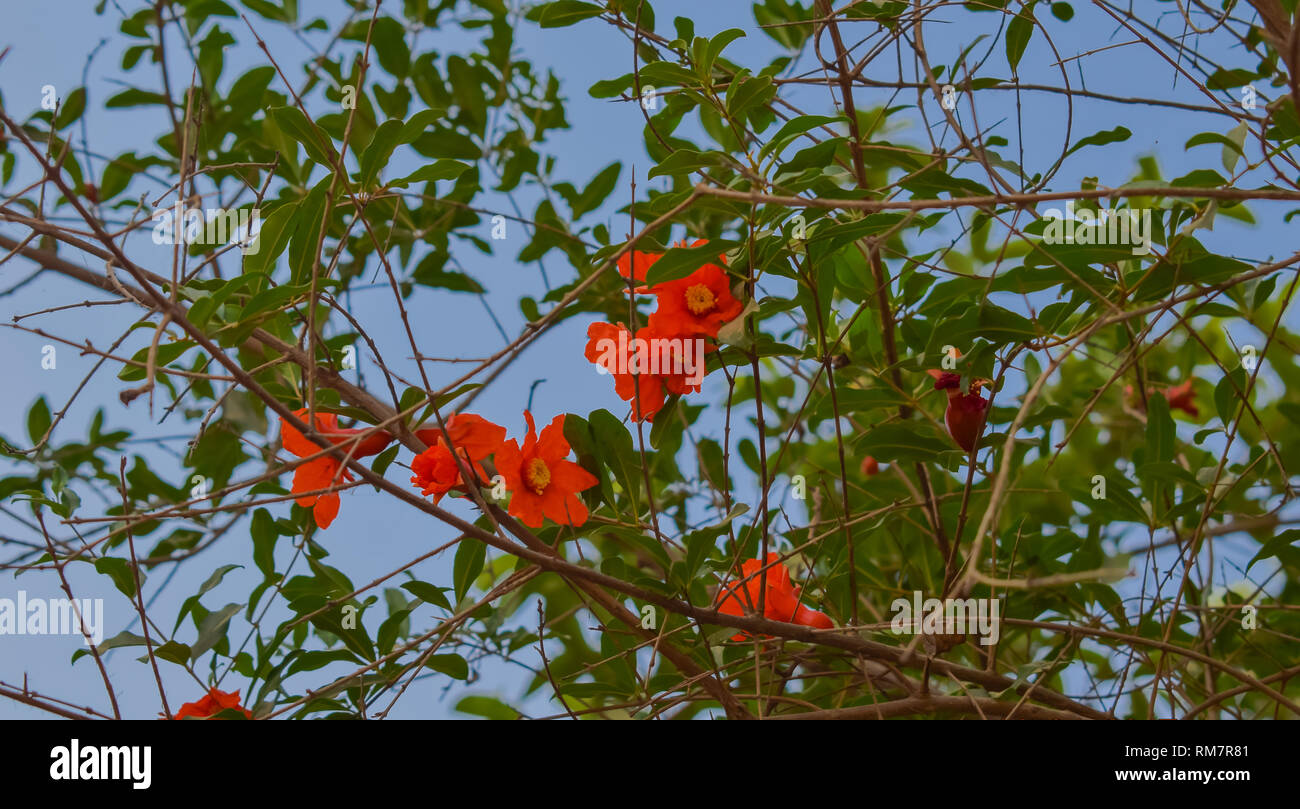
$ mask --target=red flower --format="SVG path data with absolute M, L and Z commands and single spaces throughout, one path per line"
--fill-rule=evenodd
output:
M 389 433 L 371 428 L 363 429 L 339 429 L 337 415 L 317 412 L 313 425 L 315 430 L 336 446 L 343 445 L 353 458 L 361 458 L 376 454 L 384 449 L 393 439 Z M 311 492 L 332 487 L 352 480 L 352 476 L 343 470 L 343 462 L 330 454 L 299 465 L 295 471 L 292 488 L 292 493 Z M 296 501 L 302 507 L 312 509 L 318 528 L 326 529 L 338 515 L 341 500 L 337 491 L 323 494 L 310 494 L 299 497 Z M 298 457 L 307 457 L 319 453 L 322 449 L 285 420 L 281 418 L 281 440 L 285 449 Z M 295 410 L 294 416 L 306 422 L 308 409 Z M 365 438 L 356 441 L 352 437 L 367 433 Z
M 1195 393 L 1193 385 L 1193 380 L 1189 378 L 1178 385 L 1162 390 L 1147 388 L 1148 396 L 1162 394 L 1167 400 L 1171 410 L 1177 409 L 1182 410 L 1190 417 L 1199 419 L 1199 409 L 1194 401 Z M 1125 387 L 1125 399 L 1133 400 L 1133 387 L 1129 385 Z
M 546 517 L 558 524 L 580 526 L 588 519 L 588 509 L 575 494 L 598 484 L 597 478 L 577 463 L 566 460 L 571 448 L 563 434 L 564 414 L 556 416 L 538 437 L 531 412 L 524 411 L 528 429 L 522 449 L 514 438 L 502 444 L 496 455 L 496 465 L 513 495 L 508 512 L 529 527 L 538 528 Z
M 872 456 L 865 456 L 861 464 L 861 471 L 864 476 L 874 476 L 879 473 L 879 464 Z
M 793 586 L 788 569 L 779 562 L 780 556 L 770 552 L 767 556 L 766 586 L 767 590 L 764 605 L 764 617 L 773 620 L 824 629 L 833 628 L 833 623 L 824 613 L 802 606 L 799 602 L 801 588 Z M 737 584 L 724 584 L 719 591 L 718 611 L 723 614 L 741 617 L 757 610 L 762 586 L 762 563 L 757 559 L 751 559 L 741 563 L 742 582 Z M 742 631 L 732 636 L 732 640 L 743 640 L 748 634 Z
M 647 273 L 651 265 L 661 258 L 663 254 L 650 253 L 634 250 L 619 257 L 617 267 L 620 275 L 631 280 L 642 282 L 646 281 Z M 636 292 L 641 293 L 649 292 L 645 286 L 636 287 Z
M 227 693 L 220 691 L 215 688 L 210 688 L 208 694 L 196 702 L 182 704 L 180 709 L 173 718 L 179 720 L 189 717 L 208 719 L 226 709 L 234 709 L 242 712 L 246 718 L 252 719 L 252 713 L 240 705 L 239 691 Z
M 634 334 L 624 326 L 597 322 L 588 327 L 588 342 L 584 352 L 587 359 L 614 377 L 616 394 L 633 405 L 633 421 L 652 420 L 665 402 L 665 391 L 677 395 L 700 391 L 704 370 L 704 346 L 702 341 L 681 337 L 663 337 L 649 327 L 642 328 Z
M 935 378 L 934 389 L 947 389 L 948 405 L 945 415 L 945 421 L 952 438 L 968 453 L 973 451 L 981 431 L 985 412 L 989 405 L 989 401 L 983 398 L 979 391 L 983 380 L 973 380 L 970 387 L 970 393 L 962 394 L 960 388 L 960 376 L 954 373 L 929 370 L 928 372 Z
M 1199 409 L 1193 400 L 1195 396 L 1192 379 L 1190 378 L 1180 384 L 1161 392 L 1167 398 L 1170 409 L 1181 409 L 1191 417 L 1195 418 L 1199 417 Z
M 743 308 L 742 304 L 731 294 L 726 273 L 715 265 L 706 265 L 685 278 L 659 284 L 650 290 L 658 298 L 658 308 L 649 318 L 649 325 L 664 334 L 695 337 L 699 336 L 715 338 L 721 326 L 739 316 Z
M 598 322 L 590 325 L 587 331 L 588 342 L 584 353 L 587 359 L 614 377 L 616 394 L 625 401 L 632 403 L 634 421 L 653 420 L 654 415 L 663 407 L 665 400 L 663 380 L 659 375 L 637 372 L 631 333 L 624 325 Z M 637 336 L 644 336 L 646 330 L 642 329 Z
M 420 488 L 423 495 L 433 495 L 435 504 L 450 490 L 464 486 L 459 467 L 439 428 L 417 429 L 414 434 L 430 447 L 414 459 L 411 466 L 413 473 L 410 482 Z M 506 429 L 474 414 L 454 414 L 445 421 L 447 433 L 466 465 L 480 478 L 485 480 L 489 477 L 479 462 L 496 452 L 505 443 Z
M 657 310 L 649 317 L 649 324 L 659 335 L 715 338 L 721 326 L 739 316 L 744 308 L 741 302 L 732 295 L 727 274 L 724 269 L 714 264 L 705 264 L 685 278 L 659 284 L 648 290 L 658 298 Z M 706 240 L 697 240 L 692 246 L 704 244 Z
M 504 441 L 506 436 L 506 429 L 474 414 L 453 414 L 444 421 L 447 432 L 456 448 L 465 450 L 473 459 L 480 460 L 494 453 Z M 436 427 L 425 426 L 415 431 L 415 435 L 430 446 L 443 441 L 442 431 Z

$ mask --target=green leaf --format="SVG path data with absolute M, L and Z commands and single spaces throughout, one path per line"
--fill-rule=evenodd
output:
M 394 612 L 382 623 L 376 635 L 376 645 L 380 655 L 387 655 L 393 650 L 398 636 L 403 634 L 403 629 L 409 630 L 409 616 L 412 609 L 408 607 Z
M 531 8 L 525 17 L 529 20 L 536 22 L 543 28 L 565 27 L 586 19 L 600 15 L 604 10 L 600 7 L 591 3 L 578 0 L 557 0 Z
M 1225 426 L 1230 425 L 1235 417 L 1239 404 L 1246 389 L 1248 379 L 1245 370 L 1239 366 L 1222 378 L 1216 386 L 1214 396 L 1216 411 Z
M 136 646 L 145 646 L 147 642 L 145 638 L 127 631 L 123 631 L 117 635 L 98 644 L 97 649 L 101 654 L 114 648 Z M 74 663 L 83 656 L 90 655 L 90 649 L 84 648 L 75 650 L 70 661 Z
M 1067 155 L 1071 154 L 1088 145 L 1105 145 L 1113 143 L 1127 141 L 1132 135 L 1131 131 L 1123 126 L 1118 126 L 1112 129 L 1100 131 L 1077 141 L 1068 151 Z
M 724 31 L 713 37 L 702 48 L 698 45 L 705 40 L 697 37 L 695 50 L 696 62 L 695 67 L 699 75 L 707 79 L 712 75 L 714 63 L 726 46 L 737 39 L 745 37 L 747 32 L 738 28 L 732 28 Z
M 1171 463 L 1175 452 L 1175 426 L 1166 397 L 1160 395 L 1148 396 L 1146 435 L 1147 460 L 1162 465 Z M 1154 516 L 1158 519 L 1163 519 L 1166 511 L 1168 484 L 1160 475 L 1151 475 L 1145 476 L 1138 474 L 1145 484 L 1146 497 L 1152 507 Z
M 274 548 L 279 535 L 270 512 L 264 508 L 258 508 L 254 513 L 250 525 L 250 534 L 254 545 L 253 556 L 255 564 L 264 577 L 269 580 L 275 576 L 274 559 Z
M 482 571 L 486 555 L 486 544 L 478 540 L 466 536 L 459 543 L 453 564 L 453 580 L 455 596 L 458 602 L 462 600 L 472 584 Z
M 134 598 L 136 593 L 136 569 L 128 560 L 116 557 L 101 557 L 95 560 L 94 566 L 97 572 L 108 575 L 118 590 L 130 598 Z M 140 570 L 139 575 L 141 585 L 145 580 L 145 574 Z
M 940 344 L 963 345 L 973 343 L 976 338 L 982 338 L 995 346 L 1007 343 L 1017 343 L 1036 338 L 1039 334 L 1032 321 L 1016 313 L 983 300 L 979 305 L 965 307 L 965 312 L 955 323 L 947 324 L 935 330 L 933 340 Z
M 468 664 L 462 656 L 455 654 L 438 654 L 430 657 L 425 663 L 426 667 L 457 680 L 467 680 L 469 676 Z
M 722 265 L 721 255 L 740 246 L 739 242 L 724 240 L 713 240 L 695 247 L 679 247 L 670 249 L 650 267 L 647 273 L 647 284 L 653 286 L 661 283 L 686 277 L 705 264 L 711 263 Z
M 1247 123 L 1243 121 L 1229 131 L 1221 156 L 1221 161 L 1226 171 L 1231 173 L 1239 159 L 1244 156 L 1244 144 L 1248 131 Z
M 764 75 L 754 78 L 736 79 L 728 89 L 726 104 L 728 112 L 735 119 L 743 121 L 744 117 L 751 107 L 768 103 L 776 93 L 771 76 Z
M 780 128 L 777 132 L 762 148 L 759 153 L 760 159 L 765 158 L 770 154 L 778 154 L 790 143 L 809 130 L 819 127 L 842 121 L 840 116 L 802 115 L 792 119 Z
M 405 30 L 401 23 L 391 17 L 381 16 L 375 20 L 371 35 L 373 50 L 382 68 L 395 77 L 402 78 L 409 72 L 411 53 L 405 41 Z
M 307 118 L 305 114 L 296 107 L 279 106 L 270 108 L 267 114 L 276 126 L 289 137 L 303 145 L 308 157 L 323 166 L 329 167 L 334 164 L 330 156 L 333 150 L 329 136 Z
M 1194 475 L 1186 469 L 1176 463 L 1168 462 L 1149 462 L 1137 468 L 1138 477 L 1147 480 L 1159 480 L 1177 483 L 1184 483 L 1200 489 L 1204 489 Z
M 1206 80 L 1206 88 L 1212 90 L 1224 90 L 1242 86 L 1251 83 L 1258 76 L 1253 72 L 1242 69 L 1219 69 Z
M 731 522 L 749 511 L 749 507 L 744 504 L 736 504 L 724 520 L 714 525 L 687 534 L 683 541 L 687 550 L 684 568 L 685 580 L 679 583 L 687 587 L 696 576 L 702 564 L 716 548 L 716 541 L 719 536 L 727 533 Z
M 1031 38 L 1034 27 L 1034 7 L 1037 2 L 1030 2 L 1021 9 L 1008 25 L 1005 42 L 1006 58 L 1014 74 Z
M 105 107 L 111 109 L 150 105 L 167 105 L 167 98 L 159 93 L 146 91 L 136 88 L 130 88 L 109 98 L 105 103 Z
M 482 294 L 485 290 L 479 282 L 467 274 L 456 271 L 434 268 L 438 258 L 437 254 L 431 254 L 416 267 L 412 277 L 413 281 L 423 286 L 445 289 L 452 291 Z
M 495 698 L 483 696 L 466 696 L 456 706 L 456 711 L 495 720 L 515 720 L 522 716 L 518 711 Z
M 910 461 L 932 461 L 941 453 L 955 449 L 955 443 L 941 436 L 933 426 L 920 422 L 910 423 L 892 423 L 879 425 L 859 437 L 853 445 L 857 456 L 870 455 L 878 461 L 889 462 L 901 460 Z
M 648 177 L 685 175 L 702 168 L 724 166 L 728 164 L 728 159 L 724 153 L 713 151 L 698 151 L 682 148 L 675 151 L 669 156 L 654 166 L 648 173 Z
M 616 161 L 600 171 L 574 203 L 571 207 L 574 220 L 589 212 L 595 210 L 610 194 L 614 189 L 621 173 L 621 163 Z
M 1300 529 L 1291 529 L 1267 540 L 1248 564 L 1246 569 L 1247 573 L 1255 563 L 1263 559 L 1277 557 L 1286 565 L 1293 568 L 1300 565 L 1300 547 L 1296 547 L 1300 540 Z
M 1277 406 L 1278 411 L 1288 419 L 1295 424 L 1300 425 L 1300 404 L 1292 402 L 1279 402 Z
M 225 638 L 230 619 L 241 610 L 242 604 L 232 603 L 227 605 L 218 611 L 210 613 L 200 622 L 197 639 L 191 647 L 191 659 L 195 661 Z
M 293 219 L 300 202 L 292 202 L 278 207 L 264 219 L 256 237 L 249 246 L 247 255 L 244 256 L 244 270 L 246 274 L 256 273 L 269 274 L 274 267 L 276 260 L 286 247 L 294 231 Z
M 156 367 L 166 367 L 195 345 L 192 341 L 185 340 L 174 342 L 164 342 L 159 344 L 155 355 Z M 119 373 L 118 378 L 124 381 L 132 381 L 143 380 L 146 375 L 149 346 L 141 348 L 132 358 L 137 364 L 125 365 Z
M 189 646 L 172 640 L 170 640 L 154 649 L 154 655 L 159 658 L 179 665 L 184 666 L 188 664 L 192 657 L 192 652 Z
M 86 92 L 84 88 L 78 87 L 70 92 L 62 101 L 58 109 L 53 125 L 56 130 L 65 128 L 79 119 L 84 112 L 86 105 Z
M 49 408 L 44 396 L 39 396 L 27 413 L 27 429 L 29 437 L 34 445 L 40 442 L 50 427 L 52 420 Z
M 641 483 L 639 454 L 635 448 L 632 436 L 620 421 L 606 410 L 592 411 L 588 418 L 594 440 L 604 466 L 610 469 L 619 484 L 632 502 L 633 510 L 639 512 L 638 505 Z
M 429 108 L 417 112 L 411 115 L 403 125 L 398 135 L 397 144 L 411 144 L 431 129 L 434 125 L 445 117 L 445 110 L 438 108 Z
M 371 465 L 371 470 L 376 474 L 382 477 L 396 457 L 400 449 L 402 448 L 400 444 L 395 444 L 377 455 Z
M 450 588 L 438 587 L 423 581 L 411 581 L 400 585 L 403 589 L 425 602 L 452 611 L 452 605 L 443 593 Z M 461 542 L 464 543 L 473 541 L 468 539 Z
M 1166 397 L 1158 395 L 1148 397 L 1146 440 L 1149 462 L 1171 462 L 1174 456 L 1175 438 L 1175 428 Z
M 467 164 L 456 160 L 440 159 L 431 164 L 427 164 L 406 176 L 386 183 L 387 187 L 405 188 L 414 183 L 454 179 L 458 177 L 470 168 Z
M 380 124 L 359 162 L 359 181 L 363 187 L 369 188 L 377 176 L 380 169 L 387 163 L 398 143 L 398 137 L 404 125 L 401 120 L 391 119 Z
M 1129 490 L 1130 482 L 1122 476 L 1113 473 L 1104 475 L 1106 482 L 1106 503 L 1115 502 L 1123 512 L 1132 517 L 1133 521 L 1146 525 L 1150 524 L 1150 516 L 1139 501 Z M 1083 501 L 1090 504 L 1094 501 Z

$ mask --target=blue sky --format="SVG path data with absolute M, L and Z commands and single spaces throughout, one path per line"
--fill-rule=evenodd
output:
M 140 137 L 163 131 L 161 109 L 102 110 L 102 101 L 122 88 L 122 43 L 112 8 L 101 18 L 89 13 L 90 3 L 10 3 L 0 45 L 12 48 L 0 67 L 0 92 L 10 113 L 22 118 L 39 108 L 41 86 L 53 84 L 61 94 L 81 84 L 86 57 L 107 37 L 89 72 L 91 150 L 103 156 L 141 148 Z M 602 211 L 615 238 L 626 232 L 626 222 L 611 215 L 627 198 L 628 167 L 635 162 L 641 190 L 651 185 L 641 139 L 643 119 L 634 105 L 589 98 L 587 88 L 594 80 L 622 75 L 632 66 L 630 42 L 597 20 L 546 31 L 525 24 L 516 35 L 516 47 L 540 68 L 552 68 L 563 82 L 570 130 L 552 135 L 546 149 L 559 156 L 555 176 L 582 184 L 613 160 L 625 163 L 621 185 Z M 1230 120 L 1197 113 L 1076 99 L 1069 141 L 1123 124 L 1134 133 L 1130 141 L 1076 153 L 1053 182 L 1052 189 L 1074 188 L 1086 176 L 1117 186 L 1134 176 L 1138 156 L 1157 154 L 1167 179 L 1205 163 L 1202 154 L 1185 155 L 1182 144 L 1198 131 L 1228 131 Z M 607 379 L 574 358 L 580 355 L 589 318 L 573 318 L 536 343 L 475 402 L 476 411 L 518 433 L 524 428 L 520 405 L 533 391 L 533 411 L 541 422 L 562 411 L 583 414 L 598 407 L 626 413 Z M 329 560 L 358 583 L 370 581 L 452 536 L 450 530 L 408 509 L 392 509 L 380 494 L 360 487 L 344 495 L 340 519 L 318 539 L 333 553 Z M 14 440 L 25 436 L 24 415 L 38 394 L 60 408 L 94 363 L 61 345 L 55 371 L 41 370 L 41 337 L 0 329 L 0 351 L 8 360 L 10 395 L 0 398 L 0 433 Z M 1024 117 L 1017 123 L 1014 92 L 989 90 L 977 94 L 978 121 L 1010 141 L 1003 154 L 1015 158 L 1019 144 L 1030 172 L 1042 170 L 1061 152 L 1068 111 L 1061 95 L 1022 93 Z M 51 637 L 0 638 L 0 681 L 21 682 L 25 672 L 41 692 L 103 706 L 104 693 L 90 660 L 67 664 L 80 639 Z M 1185 78 L 1175 82 L 1173 68 L 1140 45 L 1121 46 L 1069 62 L 1070 79 L 1094 92 L 1206 103 Z M 459 356 L 485 356 L 505 343 L 479 302 L 465 295 L 421 291 L 409 304 L 422 348 Z M 512 259 L 527 240 L 522 225 L 511 223 L 505 250 L 494 256 L 461 249 L 456 258 L 488 288 L 487 302 L 512 338 L 524 324 L 516 299 L 545 292 L 538 268 Z M 1058 57 L 1036 37 L 1019 66 L 1022 82 L 1058 85 L 1057 59 L 1133 39 L 1097 10 L 1077 4 L 1078 16 L 1068 24 L 1045 18 L 1061 49 Z M 690 15 L 701 35 L 744 26 L 750 34 L 727 49 L 728 58 L 759 68 L 779 49 L 754 27 L 748 3 L 660 0 L 655 5 L 660 33 L 671 33 L 674 14 Z M 96 407 L 106 407 L 110 427 L 131 427 L 142 437 L 185 433 L 180 422 L 150 423 L 144 398 L 125 409 L 116 399 L 122 384 L 105 368 L 78 399 L 56 436 L 61 441 L 81 438 Z M 250 562 L 251 548 L 246 532 L 236 531 L 195 564 L 186 565 L 158 592 L 169 570 L 157 569 L 145 587 L 159 623 L 169 628 L 178 606 L 219 565 Z M 508 664 L 490 664 L 482 670 L 484 680 L 443 693 L 443 680 L 422 681 L 401 701 L 402 716 L 447 717 L 461 693 L 494 694 L 515 703 L 524 679 Z M 1279 223 L 1286 206 L 1254 206 L 1261 227 L 1248 229 L 1224 220 L 1200 237 L 1209 246 L 1251 262 L 1277 258 L 1293 249 Z M 100 307 L 39 317 L 39 328 L 106 346 L 132 322 L 124 307 Z M 160 710 L 153 680 L 130 648 L 107 657 L 124 713 L 145 718 Z M 352 314 L 370 327 L 387 357 L 410 357 L 404 335 L 391 317 L 390 293 L 382 287 L 352 293 Z M 0 303 L 0 321 L 50 304 L 103 296 L 50 273 Z M 105 634 L 111 637 L 135 618 L 130 605 L 98 577 L 72 567 L 68 573 L 79 597 L 102 595 L 110 617 Z M 932 61 L 948 64 L 972 36 L 970 27 L 938 15 L 925 32 Z M 242 44 L 227 53 L 227 83 L 261 60 L 241 22 L 227 21 Z M 232 574 L 203 601 L 211 608 L 240 599 L 261 576 L 248 568 Z M 262 23 L 258 28 L 284 64 L 297 64 L 308 54 L 301 42 Z M 164 452 L 137 446 L 158 474 L 179 483 L 181 439 Z M 58 597 L 52 577 L 0 578 L 0 598 L 22 588 L 31 596 Z M 809 112 L 832 112 L 828 90 L 808 85 L 790 95 Z M 172 706 L 197 696 L 195 683 L 164 666 Z M 414 570 L 421 579 L 444 582 L 450 578 L 451 552 Z M 423 32 L 421 38 L 447 50 L 463 47 L 461 33 Z M 573 270 L 554 252 L 544 260 L 551 281 L 569 279 Z M 0 286 L 7 287 L 31 266 L 13 261 L 0 268 Z M 858 91 L 858 105 L 865 108 L 889 102 L 889 91 Z M 0 719 L 34 716 L 39 712 L 2 700 Z M 890 137 L 923 144 L 918 119 L 909 112 L 912 125 Z M 991 75 L 1008 76 L 999 41 L 989 58 Z M 515 200 L 526 216 L 535 206 L 537 190 L 524 187 Z M 717 402 L 726 386 L 711 378 L 700 400 Z M 535 714 L 559 710 L 537 694 L 526 705 Z M 302 6 L 334 15 L 341 4 L 313 1 Z M 0 532 L 32 535 L 0 514 Z M 433 367 L 435 386 L 462 370 Z M 935 123 L 941 112 L 927 93 L 927 113 Z M 156 82 L 146 70 L 136 70 L 131 81 Z M 919 252 L 947 243 L 940 233 L 933 243 L 915 245 Z M 519 661 L 533 666 L 537 654 L 524 648 Z M 148 335 L 143 330 L 128 345 L 133 352 Z M 889 103 L 915 104 L 911 91 Z M 239 623 L 230 634 L 236 644 L 246 628 Z M 497 207 L 509 212 L 512 203 L 498 194 Z M 751 481 L 736 496 L 753 498 Z M 798 70 L 814 66 L 806 53 Z M 222 686 L 243 685 L 233 675 Z M 319 44 L 320 32 L 305 35 Z

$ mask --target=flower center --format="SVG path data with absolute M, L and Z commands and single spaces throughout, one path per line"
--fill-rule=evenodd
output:
M 716 298 L 711 289 L 703 283 L 699 283 L 688 288 L 685 292 L 685 299 L 686 305 L 690 312 L 698 316 L 713 310 L 716 306 Z
M 527 485 L 536 495 L 541 496 L 551 481 L 551 475 L 548 465 L 540 458 L 534 458 L 528 463 L 525 475 L 525 481 Z

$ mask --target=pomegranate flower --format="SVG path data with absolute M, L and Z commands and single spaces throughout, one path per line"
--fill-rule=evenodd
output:
M 723 268 L 713 264 L 706 264 L 684 278 L 659 284 L 649 290 L 657 297 L 658 309 L 649 318 L 649 326 L 661 335 L 716 338 L 721 326 L 739 316 L 743 309 L 742 303 L 732 295 L 727 274 Z
M 172 719 L 179 720 L 189 717 L 200 719 L 209 719 L 226 709 L 233 709 L 242 712 L 246 718 L 252 719 L 252 713 L 241 705 L 238 691 L 228 693 L 220 691 L 215 688 L 210 688 L 208 694 L 196 702 L 184 703 Z
M 989 403 L 979 392 L 984 380 L 972 380 L 969 393 L 963 394 L 960 389 L 960 376 L 953 372 L 927 371 L 935 378 L 934 389 L 946 389 L 948 397 L 948 405 L 945 414 L 945 422 L 951 435 L 960 447 L 968 453 L 973 452 L 979 437 Z
M 645 282 L 650 266 L 663 256 L 662 254 L 650 253 L 634 250 L 619 257 L 617 264 L 618 271 L 623 277 L 634 281 Z M 643 294 L 649 291 L 645 286 L 639 286 L 634 290 L 638 293 Z
M 767 554 L 766 596 L 763 600 L 764 617 L 773 620 L 823 629 L 833 628 L 833 622 L 823 613 L 799 604 L 801 588 L 793 586 L 788 569 L 780 563 L 778 554 Z M 743 561 L 741 568 L 741 581 L 733 584 L 723 584 L 719 592 L 718 611 L 723 614 L 741 617 L 758 609 L 763 577 L 762 564 L 757 558 Z M 742 632 L 732 636 L 732 640 L 744 640 L 748 633 Z
M 1199 410 L 1194 401 L 1195 393 L 1192 379 L 1189 378 L 1182 383 L 1176 386 L 1169 388 L 1162 392 L 1168 401 L 1170 409 L 1181 409 L 1192 418 L 1199 418 Z
M 514 438 L 503 444 L 496 454 L 495 463 L 512 496 L 508 511 L 526 526 L 538 528 L 546 517 L 557 524 L 579 526 L 587 520 L 588 510 L 576 493 L 599 484 L 597 478 L 577 463 L 567 460 L 571 448 L 563 434 L 564 414 L 558 415 L 543 430 L 539 439 L 531 412 L 524 411 L 528 429 L 522 448 Z
M 664 406 L 666 393 L 681 395 L 700 390 L 705 370 L 703 339 L 663 337 L 649 327 L 642 328 L 634 334 L 623 325 L 597 322 L 589 326 L 585 357 L 603 371 L 614 376 L 616 395 L 632 404 L 634 421 L 653 421 L 655 414 Z
M 392 436 L 384 431 L 371 429 L 339 429 L 337 415 L 326 413 L 316 413 L 313 428 L 336 446 L 343 445 L 353 458 L 361 458 L 380 453 L 392 440 Z M 299 465 L 295 471 L 291 493 L 313 492 L 333 487 L 353 479 L 344 469 L 342 461 L 329 454 Z M 337 491 L 321 494 L 304 494 L 295 500 L 302 507 L 312 509 L 314 518 L 320 530 L 328 528 L 337 515 L 340 507 L 340 498 Z M 308 439 L 296 428 L 282 418 L 281 423 L 281 442 L 286 450 L 298 457 L 308 457 L 324 449 Z M 305 422 L 309 411 L 305 408 L 295 411 L 294 416 Z M 355 439 L 363 433 L 365 438 Z
M 415 435 L 428 445 L 428 449 L 416 456 L 411 465 L 413 475 L 409 480 L 427 496 L 432 495 L 436 504 L 451 489 L 464 487 L 460 467 L 444 439 L 443 432 L 436 427 L 415 430 Z M 474 414 L 454 414 L 445 421 L 446 431 L 462 460 L 479 478 L 485 480 L 489 477 L 480 462 L 492 455 L 505 443 L 506 429 Z
M 584 353 L 587 359 L 614 377 L 616 394 L 623 400 L 632 403 L 634 421 L 653 421 L 654 416 L 665 404 L 663 380 L 659 375 L 639 372 L 635 356 L 634 343 L 629 330 L 623 325 L 599 322 L 590 324 L 587 332 L 588 340 Z M 644 337 L 646 330 L 642 329 L 637 335 Z
M 1170 409 L 1182 410 L 1190 417 L 1199 419 L 1199 409 L 1194 401 L 1195 393 L 1192 379 L 1190 378 L 1178 385 L 1165 389 L 1147 388 L 1148 397 L 1156 395 L 1162 395 L 1167 399 Z M 1126 385 L 1124 391 L 1126 400 L 1131 406 L 1140 407 L 1141 405 L 1134 393 L 1133 385 Z

